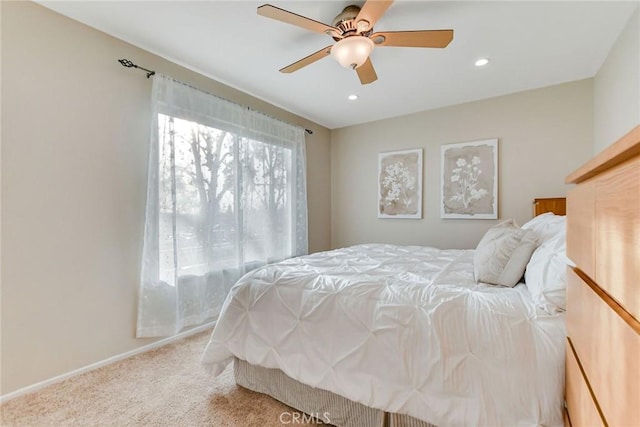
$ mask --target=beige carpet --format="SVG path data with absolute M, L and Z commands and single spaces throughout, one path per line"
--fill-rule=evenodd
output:
M 2 426 L 204 426 L 250 427 L 255 426 L 283 426 L 279 419 L 283 412 L 291 413 L 292 409 L 269 397 L 243 389 L 234 383 L 232 365 L 219 377 L 213 378 L 203 370 L 200 364 L 200 357 L 211 332 L 207 331 L 166 346 L 96 370 L 51 386 L 35 393 L 11 400 L 0 407 Z M 287 421 L 291 419 L 285 415 L 283 419 Z

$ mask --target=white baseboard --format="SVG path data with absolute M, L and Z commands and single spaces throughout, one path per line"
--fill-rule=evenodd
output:
M 169 344 L 213 327 L 216 323 L 214 322 L 199 326 L 173 336 L 159 340 L 150 344 L 132 350 L 83 367 L 28 386 L 0 396 L 0 404 L 10 400 L 39 390 L 48 386 L 99 368 L 122 360 Z

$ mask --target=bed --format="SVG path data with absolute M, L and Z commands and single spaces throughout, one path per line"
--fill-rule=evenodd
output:
M 512 287 L 476 282 L 478 250 L 443 250 L 429 247 L 364 244 L 295 258 L 257 269 L 243 277 L 231 290 L 201 361 L 213 375 L 218 375 L 232 360 L 237 384 L 269 395 L 327 424 L 358 427 L 371 426 L 418 427 L 460 425 L 531 425 L 560 426 L 563 422 L 565 327 L 563 308 L 548 302 L 543 291 L 535 294 L 522 282 Z M 552 244 L 552 254 L 564 249 L 564 218 L 548 213 L 533 219 L 526 235 L 536 236 L 536 243 L 527 259 L 552 257 L 541 235 Z M 538 198 L 534 206 L 539 214 L 557 205 Z M 549 295 L 565 295 L 555 287 Z

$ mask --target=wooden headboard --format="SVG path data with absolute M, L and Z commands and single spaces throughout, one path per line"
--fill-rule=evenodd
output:
M 533 204 L 533 213 L 534 217 L 545 213 L 549 212 L 553 213 L 557 215 L 566 215 L 566 198 L 535 198 Z
M 567 216 L 567 255 L 576 265 L 567 272 L 566 310 L 567 336 L 565 397 L 568 417 L 565 421 L 566 426 L 640 426 L 640 246 L 640 126 L 638 126 L 566 178 L 566 183 L 576 185 L 568 191 Z

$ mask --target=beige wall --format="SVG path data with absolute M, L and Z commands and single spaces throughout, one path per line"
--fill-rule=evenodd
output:
M 499 218 L 514 218 L 521 224 L 531 218 L 532 199 L 536 197 L 559 197 L 565 195 L 564 177 L 592 156 L 592 80 L 589 79 L 541 89 L 344 128 L 332 131 L 332 247 L 338 247 L 367 242 L 430 245 L 443 248 L 473 248 L 494 220 L 443 220 L 439 218 L 440 144 L 499 138 Z M 412 148 L 424 148 L 423 220 L 377 219 L 377 157 L 379 152 Z
M 629 20 L 594 79 L 594 153 L 597 153 L 616 141 L 634 127 L 640 124 L 640 6 Z
M 125 69 L 115 61 L 123 57 L 236 102 L 314 130 L 314 135 L 307 137 L 310 241 L 311 252 L 330 247 L 330 135 L 329 130 L 181 67 L 32 3 L 1 2 L 2 28 L 2 315 L 2 395 L 149 343 L 151 341 L 134 339 L 137 301 L 137 286 L 142 243 L 147 163 L 151 82 L 139 71 Z

